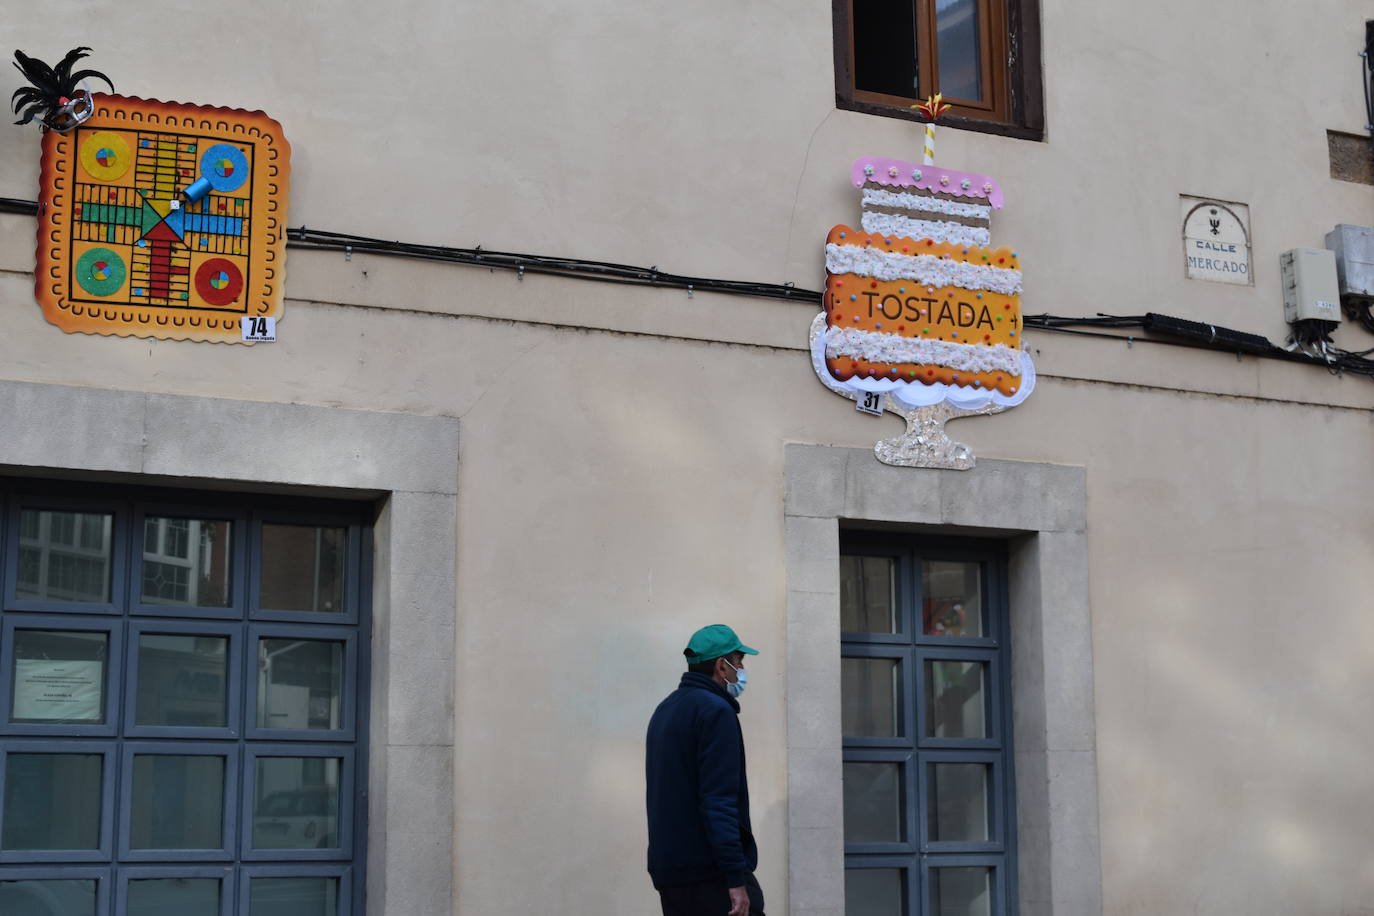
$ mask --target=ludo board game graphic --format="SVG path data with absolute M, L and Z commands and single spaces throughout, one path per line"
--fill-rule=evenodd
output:
M 46 128 L 43 141 L 36 277 L 36 296 L 48 321 L 69 332 L 227 342 L 244 340 L 243 318 L 279 318 L 282 312 L 290 149 L 279 123 L 262 113 L 84 92 L 88 116 L 64 130 Z

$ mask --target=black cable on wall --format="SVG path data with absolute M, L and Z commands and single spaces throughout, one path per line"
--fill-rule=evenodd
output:
M 789 285 L 685 276 L 643 267 L 609 262 L 454 247 L 402 242 L 301 227 L 286 229 L 289 249 L 364 253 L 433 261 L 582 280 L 685 290 L 689 295 L 699 291 L 797 302 L 820 308 L 824 293 Z M 1026 328 L 1132 342 L 1176 345 L 1322 366 L 1337 375 L 1345 372 L 1374 377 L 1374 362 L 1361 353 L 1330 349 L 1321 357 L 1276 347 L 1264 337 L 1153 313 L 1141 316 L 1114 316 L 1100 313 L 1094 316 L 1025 315 L 1022 320 Z M 37 216 L 38 202 L 0 197 L 0 212 Z M 1153 338 L 1106 332 L 1112 328 L 1119 331 L 1137 329 L 1159 336 Z

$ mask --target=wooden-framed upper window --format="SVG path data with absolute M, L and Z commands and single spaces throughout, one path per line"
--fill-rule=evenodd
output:
M 918 120 L 911 106 L 938 92 L 953 106 L 941 124 L 1030 139 L 1043 138 L 1043 96 L 1041 83 L 1038 0 L 834 0 L 837 106 L 848 110 Z

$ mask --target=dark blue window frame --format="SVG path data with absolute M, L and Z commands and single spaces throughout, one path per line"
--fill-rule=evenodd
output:
M 1011 717 L 1009 619 L 1005 546 L 996 541 L 924 538 L 891 532 L 844 531 L 841 537 L 841 556 L 885 558 L 893 563 L 896 633 L 841 632 L 841 658 L 899 658 L 898 706 L 905 733 L 901 738 L 844 736 L 842 757 L 846 761 L 900 763 L 901 841 L 852 843 L 845 839 L 845 869 L 898 869 L 902 876 L 902 915 L 935 914 L 933 868 L 988 867 L 992 915 L 1014 916 L 1016 909 L 1015 813 Z M 929 832 L 929 766 L 939 763 L 977 763 L 987 767 L 988 840 L 984 842 L 933 841 Z M 935 737 L 927 734 L 926 662 L 942 660 L 982 663 L 985 738 Z M 921 580 L 924 560 L 977 564 L 983 616 L 981 636 L 924 635 Z
M 377 508 L 371 503 L 300 497 L 276 497 L 77 482 L 0 478 L 0 703 L 0 785 L 3 790 L 5 754 L 35 750 L 103 754 L 99 850 L 17 850 L 0 853 L 0 882 L 36 879 L 88 879 L 97 881 L 97 914 L 124 916 L 129 878 L 152 876 L 222 876 L 223 913 L 247 914 L 250 877 L 326 877 L 338 880 L 339 916 L 361 916 L 365 898 L 367 753 L 372 525 Z M 127 836 L 132 755 L 152 749 L 174 754 L 222 753 L 226 760 L 225 850 L 130 850 Z M 11 723 L 13 631 L 17 628 L 108 632 L 104 722 L 97 726 Z M 252 781 L 247 770 L 259 756 L 340 757 L 340 846 L 326 850 L 248 850 L 245 806 Z M 135 725 L 139 633 L 223 636 L 230 639 L 227 678 L 229 725 L 225 729 Z M 342 728 L 330 731 L 262 729 L 250 736 L 249 695 L 256 686 L 256 636 L 281 634 L 335 640 L 345 644 Z M 16 591 L 21 509 L 111 513 L 110 602 L 19 599 Z M 231 521 L 231 608 L 147 604 L 142 601 L 143 523 L 148 516 Z M 335 525 L 346 528 L 344 612 L 310 612 L 263 609 L 255 593 L 260 577 L 263 521 L 303 525 Z

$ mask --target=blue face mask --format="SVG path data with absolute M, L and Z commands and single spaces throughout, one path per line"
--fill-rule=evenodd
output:
M 730 696 L 736 698 L 740 697 L 746 689 L 747 683 L 747 671 L 743 668 L 737 668 L 726 659 L 722 659 L 737 675 L 737 680 L 733 683 L 727 682 L 725 687 Z

